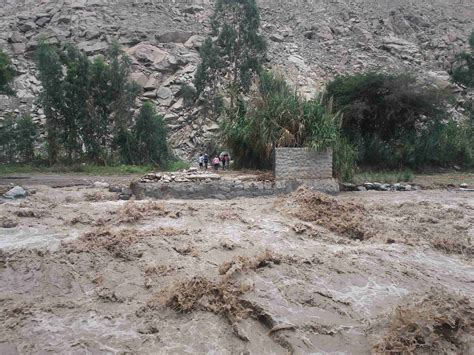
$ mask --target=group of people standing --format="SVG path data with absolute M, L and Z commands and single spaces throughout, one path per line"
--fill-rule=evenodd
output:
M 201 169 L 205 169 L 207 170 L 209 166 L 210 163 L 216 172 L 220 168 L 224 169 L 222 170 L 229 169 L 230 165 L 230 157 L 228 153 L 223 152 L 218 156 L 219 155 L 214 155 L 212 159 L 209 158 L 208 154 L 200 154 L 198 160 L 199 168 Z

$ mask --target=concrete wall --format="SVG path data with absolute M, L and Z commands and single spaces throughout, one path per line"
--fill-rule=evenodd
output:
M 306 148 L 276 148 L 275 153 L 275 180 L 303 180 L 332 179 L 332 165 L 333 160 L 331 148 L 325 151 L 319 152 Z
M 255 197 L 268 196 L 280 193 L 288 193 L 293 191 L 300 185 L 296 181 L 292 184 L 281 184 L 277 187 L 272 181 L 255 181 L 247 182 L 227 180 L 215 180 L 217 181 L 178 182 L 172 182 L 168 183 L 160 182 L 148 183 L 136 182 L 131 184 L 131 188 L 137 199 L 151 198 L 158 199 L 200 199 L 213 198 L 222 200 L 231 199 L 239 197 Z

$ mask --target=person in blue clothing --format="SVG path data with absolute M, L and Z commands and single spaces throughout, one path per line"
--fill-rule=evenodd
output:
M 206 170 L 208 169 L 209 159 L 208 154 L 204 154 L 204 156 L 203 160 L 204 166 Z
M 203 154 L 200 154 L 198 159 L 199 169 L 202 169 L 204 164 L 204 158 Z

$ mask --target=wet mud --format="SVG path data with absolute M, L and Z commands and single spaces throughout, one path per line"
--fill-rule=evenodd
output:
M 0 226 L 0 354 L 56 353 L 263 354 L 351 353 L 356 354 L 400 352 L 431 353 L 470 353 L 474 350 L 473 325 L 474 266 L 473 262 L 474 198 L 470 192 L 422 191 L 395 193 L 346 193 L 334 198 L 302 189 L 290 196 L 252 199 L 184 201 L 117 201 L 104 190 L 82 187 L 53 188 L 42 186 L 25 200 L 8 201 L 0 205 L 0 221 L 11 221 Z

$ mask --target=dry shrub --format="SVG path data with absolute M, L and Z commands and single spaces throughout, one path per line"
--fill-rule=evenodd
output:
M 90 216 L 89 216 L 86 214 L 82 213 L 76 216 L 75 216 L 70 220 L 67 223 L 71 225 L 83 224 L 86 225 L 92 224 L 93 222 Z
M 101 191 L 96 191 L 98 192 L 94 192 L 86 193 L 84 196 L 85 200 L 91 202 L 111 201 L 117 200 L 118 199 L 117 194 L 100 192 Z
M 445 236 L 439 236 L 435 238 L 431 241 L 432 246 L 436 249 L 445 252 L 449 254 L 460 254 L 468 256 L 474 256 L 474 247 L 472 244 L 472 239 L 468 236 L 464 235 L 451 235 L 447 237 Z
M 366 224 L 370 224 L 368 213 L 364 207 L 350 202 L 338 201 L 338 199 L 320 192 L 312 191 L 306 188 L 300 188 L 291 196 L 299 206 L 295 214 L 300 219 L 307 222 L 314 222 L 334 232 L 352 239 L 361 240 L 369 239 L 373 236 L 373 232 L 366 227 Z
M 11 219 L 7 217 L 1 216 L 0 219 L 0 228 L 4 228 L 8 229 L 13 228 L 18 226 L 18 221 Z
M 154 275 L 165 276 L 169 274 L 176 269 L 172 265 L 167 265 L 147 264 L 149 265 L 146 265 L 144 270 L 145 274 L 145 276 L 152 276 Z
M 107 229 L 96 229 L 98 230 L 86 233 L 76 240 L 62 243 L 66 248 L 67 252 L 83 253 L 84 252 L 107 252 L 111 254 L 115 257 L 122 258 L 129 260 L 131 257 L 140 255 L 133 255 L 130 248 L 155 234 L 154 232 L 140 231 L 133 229 L 124 229 L 117 231 L 111 231 Z
M 275 179 L 275 178 L 272 172 L 259 172 L 256 177 L 257 181 L 272 181 L 272 183 Z
M 142 219 L 147 216 L 153 215 L 154 216 L 164 216 L 170 213 L 164 208 L 163 204 L 157 202 L 149 201 L 150 202 L 142 203 L 128 202 L 123 206 L 115 212 L 119 218 L 118 223 L 134 223 Z
M 228 262 L 223 263 L 219 268 L 219 274 L 222 275 L 231 276 L 238 272 L 247 272 L 251 270 L 256 270 L 268 266 L 272 263 L 278 265 L 283 261 L 283 257 L 280 255 L 274 253 L 269 250 L 265 250 L 265 251 L 252 258 L 242 256 L 238 256 L 232 260 Z
M 189 233 L 187 230 L 177 229 L 173 227 L 163 226 L 165 227 L 159 227 L 158 230 L 159 234 L 163 236 L 171 237 L 176 236 L 189 235 Z
M 196 248 L 193 245 L 189 244 L 184 244 L 186 245 L 182 245 L 173 247 L 173 249 L 177 252 L 182 255 L 189 255 L 194 257 L 198 256 L 198 252 Z
M 445 290 L 431 289 L 429 293 L 396 308 L 390 321 L 390 326 L 388 331 L 385 335 L 374 347 L 374 353 L 389 353 L 404 354 L 417 352 L 442 353 L 463 353 L 466 345 L 466 337 L 474 331 L 474 309 L 468 298 L 463 296 L 450 294 Z
M 14 214 L 19 217 L 30 218 L 41 218 L 46 216 L 47 215 L 48 215 L 47 211 L 35 209 L 21 209 L 16 211 L 15 210 Z
M 152 309 L 158 305 L 163 305 L 181 313 L 189 313 L 195 311 L 206 311 L 222 315 L 232 323 L 239 319 L 247 316 L 250 311 L 241 304 L 240 298 L 245 292 L 249 291 L 250 287 L 226 279 L 215 282 L 202 277 L 195 277 L 189 280 L 178 282 L 172 285 L 167 289 L 158 294 L 148 303 Z
M 206 311 L 222 315 L 232 323 L 251 315 L 255 316 L 255 310 L 250 307 L 241 298 L 242 295 L 251 290 L 253 286 L 247 283 L 243 283 L 236 280 L 235 276 L 238 271 L 244 271 L 255 270 L 259 268 L 267 266 L 271 263 L 279 264 L 283 257 L 273 254 L 271 251 L 267 250 L 252 258 L 244 257 L 239 257 L 232 261 L 224 264 L 219 267 L 219 274 L 222 275 L 216 282 L 202 277 L 195 277 L 189 280 L 178 282 L 159 293 L 148 303 L 152 309 L 158 305 L 163 305 L 181 313 L 187 313 L 195 311 Z
M 215 219 L 224 221 L 237 220 L 245 224 L 248 224 L 248 221 L 247 221 L 241 216 L 237 213 L 231 210 L 227 209 L 216 213 L 215 215 Z

